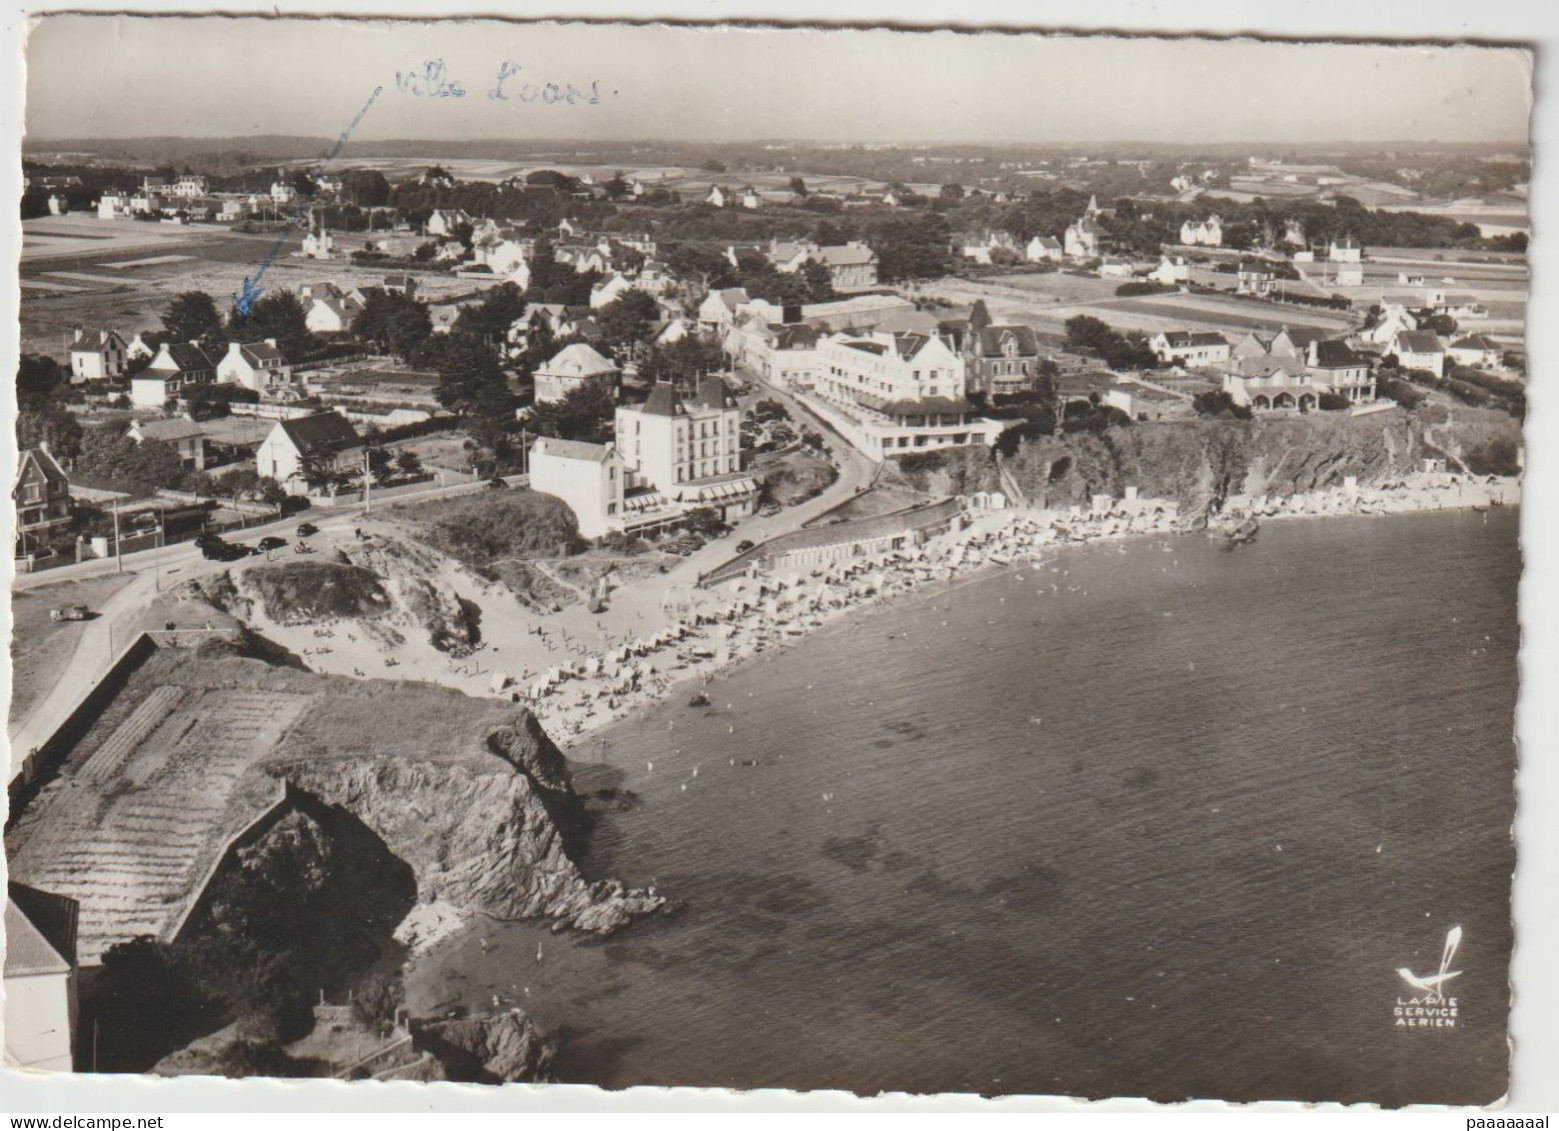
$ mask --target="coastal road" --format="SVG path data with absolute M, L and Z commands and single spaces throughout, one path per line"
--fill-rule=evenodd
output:
M 41 698 L 25 718 L 9 721 L 10 769 L 7 780 L 17 772 L 28 752 L 43 742 L 62 724 L 85 690 L 101 678 L 118 652 L 130 642 L 135 630 L 159 593 L 193 578 L 230 569 L 234 563 L 206 560 L 193 542 L 126 554 L 121 562 L 109 557 L 15 577 L 12 590 L 23 591 L 62 582 L 101 576 L 121 570 L 135 575 L 133 580 L 95 610 L 98 615 L 83 625 L 70 658 L 49 692 Z M 356 504 L 325 512 L 308 511 L 245 529 L 240 536 L 295 535 L 296 526 L 308 521 L 323 529 L 341 527 L 362 519 L 364 506 Z M 411 492 L 384 502 L 413 502 L 470 491 L 469 481 Z M 512 477 L 508 482 L 519 483 L 524 477 Z
M 795 396 L 743 368 L 742 376 L 755 390 L 784 404 L 798 422 L 823 434 L 839 472 L 834 482 L 816 497 L 771 516 L 754 515 L 741 519 L 732 535 L 712 540 L 662 575 L 633 583 L 612 594 L 604 613 L 592 614 L 583 606 L 571 606 L 553 619 L 560 625 L 593 641 L 620 641 L 636 636 L 661 623 L 660 611 L 668 597 L 694 594 L 699 576 L 736 556 L 735 544 L 745 539 L 758 543 L 798 529 L 871 486 L 879 467 L 845 440 Z

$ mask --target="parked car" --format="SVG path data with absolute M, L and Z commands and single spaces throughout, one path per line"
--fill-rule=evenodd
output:
M 50 619 L 57 622 L 66 621 L 80 621 L 88 619 L 90 612 L 88 606 L 81 604 L 73 604 L 55 608 L 50 611 Z
M 306 522 L 299 525 L 297 529 L 297 533 L 299 537 L 309 537 L 318 534 L 318 527 L 312 523 Z
M 500 476 L 495 476 L 486 482 L 487 489 L 506 489 L 508 486 L 507 482 Z
M 780 505 L 770 502 L 760 507 L 757 513 L 762 517 L 771 517 L 781 513 Z
M 743 553 L 754 548 L 755 544 L 752 540 L 744 539 L 735 544 L 737 553 Z
M 258 544 L 258 549 L 263 552 L 267 552 L 285 547 L 287 543 L 286 539 L 273 535 L 262 538 Z

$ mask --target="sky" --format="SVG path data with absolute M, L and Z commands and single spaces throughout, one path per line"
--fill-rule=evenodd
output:
M 1299 143 L 1346 141 L 1519 142 L 1527 138 L 1532 60 L 1519 48 L 1414 46 L 916 32 L 469 22 L 420 23 L 333 19 L 89 16 L 42 17 L 28 40 L 26 130 L 31 139 L 146 136 L 235 137 L 263 134 L 339 137 L 366 106 L 352 139 L 740 140 L 1046 142 Z M 547 83 L 583 92 L 573 101 L 545 102 Z M 426 83 L 429 64 L 442 64 L 443 85 Z

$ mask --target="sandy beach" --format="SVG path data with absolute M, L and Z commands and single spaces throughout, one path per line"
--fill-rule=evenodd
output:
M 256 627 L 318 670 L 342 674 L 418 679 L 450 685 L 473 695 L 503 697 L 530 707 L 562 749 L 583 747 L 590 733 L 675 694 L 695 695 L 714 674 L 794 643 L 844 615 L 981 570 L 1020 566 L 1065 545 L 1189 533 L 1172 501 L 1140 499 L 1115 502 L 1107 512 L 1091 513 L 1082 508 L 972 512 L 969 526 L 914 548 L 829 564 L 804 573 L 746 577 L 706 589 L 667 585 L 658 577 L 611 590 L 606 614 L 592 617 L 582 607 L 547 616 L 527 609 L 488 582 L 452 563 L 437 577 L 461 598 L 482 605 L 481 641 L 468 656 L 454 657 L 399 632 L 386 632 L 370 621 L 331 626 L 273 624 L 256 611 Z M 1415 474 L 1384 486 L 1334 489 L 1282 499 L 1233 497 L 1217 520 L 1220 529 L 1252 515 L 1263 521 L 1514 505 L 1520 497 L 1515 479 L 1472 480 L 1451 474 Z

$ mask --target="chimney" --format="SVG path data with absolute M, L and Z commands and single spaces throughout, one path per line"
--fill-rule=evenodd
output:
M 266 345 L 272 348 L 277 348 L 277 339 L 273 338 L 268 338 L 264 340 Z
M 83 328 L 79 325 L 73 327 L 73 342 L 80 342 L 83 336 L 84 332 Z
M 239 357 L 243 348 L 241 343 L 235 342 L 229 342 L 228 357 Z

